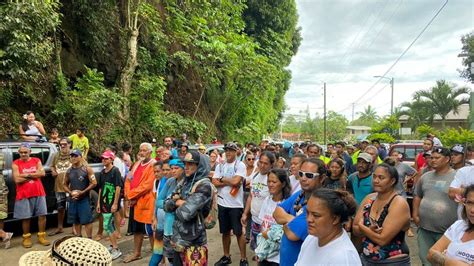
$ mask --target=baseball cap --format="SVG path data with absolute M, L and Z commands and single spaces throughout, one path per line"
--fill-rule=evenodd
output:
M 361 143 L 365 143 L 363 142 L 368 143 L 370 142 L 366 139 L 362 140 Z
M 455 144 L 451 149 L 452 154 L 453 153 L 457 153 L 464 154 L 466 149 L 465 148 L 464 146 L 459 144 Z
M 188 162 L 192 163 L 199 164 L 200 158 L 200 156 L 199 152 L 195 151 L 191 151 L 186 154 L 183 160 L 184 162 Z
M 369 163 L 373 162 L 372 161 L 372 156 L 370 154 L 363 152 L 359 154 L 357 158 L 358 159 L 362 159 Z
M 171 161 L 170 159 L 169 165 L 170 167 L 175 166 L 177 166 L 183 169 L 184 169 L 184 163 L 179 159 L 172 159 Z
M 80 150 L 76 149 L 75 149 L 71 151 L 70 154 L 71 155 L 81 156 L 82 158 L 82 152 Z
M 101 158 L 111 159 L 114 160 L 115 158 L 115 154 L 113 152 L 109 151 L 105 151 L 101 156 Z
M 20 266 L 33 265 L 63 265 L 67 264 L 74 265 L 88 265 L 92 264 L 101 265 L 112 265 L 112 258 L 106 247 L 100 243 L 91 239 L 71 236 L 66 236 L 54 242 L 51 249 L 46 251 L 32 251 L 25 254 L 20 257 L 19 264 Z
M 224 147 L 224 150 L 232 150 L 237 151 L 238 149 L 237 145 L 236 144 L 232 142 L 228 142 Z
M 203 145 L 201 145 L 197 148 L 200 150 L 206 150 L 206 147 Z
M 448 148 L 442 147 L 441 147 L 438 146 L 433 148 L 432 153 L 434 153 L 435 152 L 447 157 L 451 156 L 451 152 Z

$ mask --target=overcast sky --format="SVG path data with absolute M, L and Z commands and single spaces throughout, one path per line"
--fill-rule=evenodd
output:
M 445 1 L 441 0 L 296 0 L 303 40 L 300 47 L 289 68 L 292 72 L 292 80 L 290 88 L 285 97 L 287 108 L 286 114 L 297 114 L 309 106 L 311 114 L 323 113 L 323 82 L 327 82 L 327 104 L 328 110 L 338 111 L 351 120 L 353 102 L 358 101 L 355 105 L 355 116 L 369 104 L 373 106 L 380 115 L 390 114 L 390 89 L 389 80 L 383 80 L 367 93 L 363 94 L 378 80 L 372 76 L 383 74 L 395 61 L 423 29 Z M 444 79 L 462 86 L 474 87 L 459 77 L 458 69 L 462 69 L 461 60 L 457 55 L 461 52 L 461 36 L 474 30 L 474 0 L 451 0 L 425 32 L 398 63 L 386 76 L 394 78 L 394 106 L 411 99 L 413 92 L 433 86 L 438 79 Z

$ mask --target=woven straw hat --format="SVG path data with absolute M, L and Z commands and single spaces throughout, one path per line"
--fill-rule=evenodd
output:
M 68 236 L 55 241 L 51 250 L 45 251 L 32 251 L 25 254 L 20 258 L 19 263 L 20 266 L 27 265 L 72 265 L 70 264 L 79 265 L 112 265 L 112 258 L 106 247 L 96 241 L 86 238 Z

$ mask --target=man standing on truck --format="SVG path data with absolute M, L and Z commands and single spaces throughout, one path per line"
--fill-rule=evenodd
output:
M 86 128 L 85 127 L 81 127 L 76 130 L 76 134 L 74 134 L 68 137 L 69 139 L 72 143 L 72 149 L 76 149 L 80 150 L 85 161 L 87 161 L 87 157 L 89 149 L 89 143 L 88 139 L 85 135 Z
M 64 190 L 70 195 L 68 213 L 68 222 L 73 224 L 75 233 L 79 236 L 81 236 L 81 225 L 84 225 L 87 237 L 92 239 L 92 226 L 93 218 L 90 206 L 90 201 L 89 192 L 96 186 L 97 182 L 93 170 L 88 166 L 84 165 L 81 151 L 76 149 L 70 153 L 70 157 L 72 165 L 66 172 L 64 184 Z
M 55 179 L 54 189 L 57 202 L 58 220 L 58 226 L 56 230 L 48 234 L 48 236 L 52 236 L 58 234 L 63 233 L 63 224 L 65 215 L 66 201 L 67 196 L 64 187 L 64 180 L 66 172 L 71 166 L 70 155 L 70 140 L 65 137 L 59 140 L 60 152 L 56 154 L 53 160 L 51 167 L 52 174 Z
M 12 165 L 13 177 L 14 181 L 16 184 L 16 195 L 14 209 L 14 218 L 22 220 L 23 238 L 22 246 L 26 248 L 31 248 L 32 244 L 30 230 L 30 221 L 33 216 L 38 216 L 38 226 L 39 230 L 38 235 L 38 242 L 46 247 L 51 244 L 46 238 L 46 234 L 45 230 L 47 209 L 45 196 L 46 194 L 40 179 L 46 175 L 40 159 L 34 157 L 30 157 L 31 151 L 31 147 L 29 143 L 22 143 L 19 148 L 18 153 L 20 154 L 20 158 L 14 161 Z

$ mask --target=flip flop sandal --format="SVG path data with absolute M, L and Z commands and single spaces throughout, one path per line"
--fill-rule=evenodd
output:
M 130 255 L 125 258 L 124 257 L 123 263 L 128 263 L 138 260 L 142 259 L 142 257 L 140 256 L 136 256 L 132 254 L 133 255 Z

